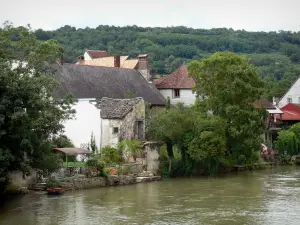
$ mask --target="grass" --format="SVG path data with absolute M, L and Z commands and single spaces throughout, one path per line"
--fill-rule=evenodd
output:
M 85 162 L 75 162 L 75 167 L 84 167 L 85 166 Z M 74 162 L 68 162 L 68 166 L 74 166 Z M 63 167 L 67 167 L 67 163 L 65 161 L 63 164 Z

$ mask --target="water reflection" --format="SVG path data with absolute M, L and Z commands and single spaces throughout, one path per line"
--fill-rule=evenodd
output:
M 180 179 L 166 180 L 162 182 L 141 184 L 121 187 L 113 187 L 71 192 L 59 197 L 50 197 L 43 195 L 32 195 L 22 196 L 7 203 L 0 211 L 0 224 L 11 225 L 15 224 L 30 225 L 40 224 L 45 225 L 64 225 L 115 224 L 226 224 L 299 224 L 300 214 L 300 169 L 296 167 L 282 167 L 271 170 L 267 170 L 228 175 L 223 177 L 215 178 Z

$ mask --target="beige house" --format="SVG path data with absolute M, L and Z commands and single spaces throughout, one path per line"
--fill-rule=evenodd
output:
M 136 59 L 129 59 L 129 56 L 109 56 L 109 55 L 106 51 L 90 50 L 86 50 L 86 51 L 83 56 L 79 56 L 78 58 L 78 62 L 76 64 L 82 65 L 97 66 L 108 67 L 112 67 L 138 70 L 147 80 L 150 80 L 150 73 L 149 68 L 148 55 L 147 54 L 143 54 L 139 55 Z

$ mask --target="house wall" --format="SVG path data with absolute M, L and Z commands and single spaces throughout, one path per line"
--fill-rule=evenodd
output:
M 77 103 L 74 107 L 76 111 L 75 120 L 69 120 L 64 123 L 65 127 L 65 135 L 70 138 L 73 143 L 76 147 L 81 147 L 82 143 L 84 145 L 90 142 L 91 133 L 93 132 L 95 136 L 95 140 L 98 148 L 100 147 L 100 142 L 101 132 L 100 127 L 101 123 L 100 116 L 100 110 L 98 109 L 92 104 L 90 102 L 91 99 L 79 99 Z
M 92 60 L 92 59 L 88 53 L 86 51 L 84 54 L 84 60 Z
M 173 95 L 174 89 L 159 89 L 159 90 L 164 97 L 165 98 L 170 97 L 171 104 L 174 105 L 175 105 L 180 102 L 184 103 L 186 105 L 190 105 L 195 103 L 196 98 L 196 94 L 192 92 L 192 89 L 180 89 L 180 97 L 178 98 L 174 98 Z
M 282 98 L 278 103 L 279 108 L 281 108 L 288 104 L 288 98 L 291 97 L 292 99 L 292 103 L 300 104 L 300 79 L 298 79 L 290 89 Z
M 118 119 L 100 119 L 102 120 L 101 125 L 102 132 L 101 141 L 101 148 L 105 146 L 112 146 L 116 147 L 121 140 L 128 139 L 137 139 L 136 121 L 138 120 L 140 121 L 144 121 L 143 129 L 145 132 L 145 104 L 143 100 L 141 99 L 133 108 L 122 120 Z M 113 132 L 114 127 L 118 127 L 119 131 L 119 133 L 115 134 Z M 144 136 L 145 138 L 145 133 Z

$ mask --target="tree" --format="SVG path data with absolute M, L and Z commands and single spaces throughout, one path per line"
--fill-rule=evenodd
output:
M 5 23 L 3 28 L 0 31 L 0 99 L 0 153 L 0 173 L 1 171 L 0 192 L 7 181 L 7 174 L 9 170 L 20 170 L 26 173 L 32 168 L 44 169 L 49 164 L 45 164 L 45 160 L 51 159 L 52 153 L 49 149 L 49 145 L 53 136 L 60 134 L 63 130 L 62 122 L 67 119 L 71 118 L 73 112 L 71 108 L 73 101 L 70 96 L 63 99 L 56 99 L 52 98 L 52 93 L 56 90 L 59 85 L 58 81 L 53 78 L 53 65 L 57 59 L 61 57 L 62 53 L 62 48 L 56 41 L 52 40 L 41 42 L 37 41 L 29 28 L 14 28 L 10 23 Z
M 95 135 L 93 133 L 92 131 L 89 145 L 89 150 L 94 154 L 98 152 L 98 150 L 95 139 Z
M 259 149 L 260 140 L 260 136 L 264 131 L 264 119 L 266 115 L 265 110 L 256 109 L 251 105 L 255 100 L 259 99 L 263 91 L 264 84 L 253 66 L 243 57 L 230 52 L 222 52 L 214 54 L 210 57 L 201 61 L 194 61 L 188 65 L 189 72 L 194 78 L 196 82 L 196 92 L 199 97 L 204 97 L 203 102 L 206 106 L 205 108 L 212 111 L 210 112 L 226 121 L 226 136 L 227 144 L 226 148 L 229 154 L 237 157 L 242 154 L 249 158 L 255 149 Z

